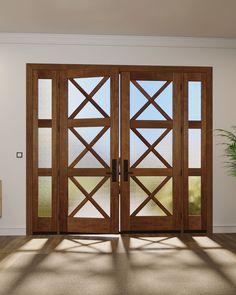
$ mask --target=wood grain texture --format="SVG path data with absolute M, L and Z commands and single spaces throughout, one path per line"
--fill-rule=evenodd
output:
M 136 230 L 141 223 L 135 216 L 127 218 L 130 213 L 129 204 L 130 193 L 129 182 L 123 182 L 124 160 L 128 160 L 129 175 L 133 177 L 140 176 L 174 176 L 174 215 L 171 224 L 163 222 L 158 219 L 146 223 L 151 231 L 157 229 L 156 223 L 166 230 L 173 229 L 180 229 L 181 220 L 183 221 L 182 228 L 186 230 L 206 230 L 208 234 L 212 232 L 212 69 L 208 67 L 131 66 L 121 65 L 72 65 L 28 64 L 27 69 L 27 235 L 41 231 L 68 232 L 68 177 L 81 176 L 107 176 L 111 174 L 111 162 L 105 168 L 68 168 L 68 128 L 100 126 L 111 128 L 111 141 L 110 158 L 119 161 L 119 140 L 121 140 L 121 158 L 120 165 L 121 181 L 120 185 L 121 195 L 120 205 L 121 211 L 121 227 L 123 231 Z M 147 147 L 146 153 L 130 169 L 130 129 L 136 132 L 138 128 L 165 128 L 173 131 L 173 167 L 162 158 L 160 159 L 168 167 L 159 169 L 151 168 L 136 168 L 149 152 L 155 152 L 155 144 L 150 144 L 142 138 Z M 138 116 L 130 120 L 129 113 L 129 87 L 131 80 L 147 99 L 146 107 L 154 102 L 154 107 L 168 120 L 135 120 Z M 155 101 L 161 90 L 152 97 L 147 94 L 136 80 L 148 80 L 153 81 L 158 80 L 167 82 L 162 90 L 173 80 L 174 101 L 173 108 L 174 114 L 172 119 Z M 109 78 L 111 82 L 111 113 L 110 117 L 95 102 L 95 106 L 105 118 L 74 119 L 79 112 L 88 102 L 94 105 L 93 96 Z M 83 89 L 76 84 L 77 89 L 85 95 L 85 100 L 68 119 L 68 82 L 80 77 L 102 77 L 100 83 L 89 93 L 84 93 Z M 52 120 L 38 120 L 37 112 L 38 88 L 37 83 L 38 79 L 53 79 L 53 113 Z M 38 218 L 38 176 L 53 176 L 53 187 L 52 218 Z M 38 168 L 38 128 L 52 128 L 53 163 L 52 168 Z M 188 81 L 202 81 L 202 121 L 188 121 L 188 92 L 187 85 Z M 201 176 L 203 180 L 202 191 L 202 211 L 201 216 L 188 216 L 188 176 Z M 202 160 L 201 168 L 188 168 L 188 132 L 189 128 L 202 130 Z M 107 230 L 107 225 L 100 225 L 99 231 L 118 233 L 119 216 L 118 212 L 119 202 L 119 181 L 111 182 L 110 201 L 111 218 Z M 119 74 L 121 74 L 121 134 L 119 139 Z M 92 149 L 92 143 L 85 145 L 85 149 Z M 78 224 L 77 220 L 73 226 L 73 231 Z M 157 153 L 159 160 L 162 156 Z M 87 224 L 84 229 L 88 230 Z M 70 225 L 73 223 L 70 218 Z
M 121 208 L 121 231 L 130 231 L 130 221 L 129 217 L 130 213 L 130 180 L 125 181 L 124 176 L 124 161 L 128 161 L 128 168 L 130 165 L 130 127 L 129 129 L 130 123 L 130 97 L 129 99 L 130 93 L 130 72 L 125 72 L 121 74 L 121 166 L 121 200 L 120 204 Z

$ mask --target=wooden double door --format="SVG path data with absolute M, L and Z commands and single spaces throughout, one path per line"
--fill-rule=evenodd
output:
M 48 232 L 61 233 L 103 233 L 161 231 L 212 231 L 212 206 L 211 202 L 212 188 L 212 144 L 211 127 L 212 123 L 211 68 L 169 67 L 116 66 L 58 65 L 47 65 L 29 64 L 27 69 L 27 234 Z

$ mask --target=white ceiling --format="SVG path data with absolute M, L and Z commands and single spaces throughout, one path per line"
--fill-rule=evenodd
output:
M 213 37 L 236 38 L 236 0 L 126 0 L 19 0 L 0 0 L 0 32 L 15 33 L 49 33 L 72 34 L 127 35 L 166 36 L 207 37 Z

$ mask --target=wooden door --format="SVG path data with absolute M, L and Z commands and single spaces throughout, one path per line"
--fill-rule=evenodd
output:
M 122 232 L 133 231 L 181 230 L 181 95 L 181 74 L 175 73 L 136 71 L 135 72 L 122 72 L 121 115 L 121 163 L 122 167 L 121 184 L 121 228 Z
M 60 232 L 86 233 L 114 233 L 118 232 L 118 196 L 119 192 L 118 173 L 118 154 L 119 150 L 118 141 L 118 115 L 119 111 L 118 100 L 118 74 L 117 70 L 110 69 L 104 70 L 94 67 L 94 68 L 70 70 L 61 73 L 60 87 L 61 91 L 60 98 L 60 202 Z
M 113 233 L 121 232 L 142 231 L 212 231 L 212 69 L 203 67 L 185 67 L 78 65 L 51 65 L 29 64 L 27 68 L 27 233 Z M 119 98 L 122 104 L 119 110 Z

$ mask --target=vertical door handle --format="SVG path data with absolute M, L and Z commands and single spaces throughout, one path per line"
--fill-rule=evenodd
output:
M 112 182 L 116 182 L 117 180 L 117 161 L 116 159 L 112 159 L 112 165 L 111 170 L 113 171 L 105 173 L 111 175 L 112 179 Z
M 116 159 L 112 159 L 112 182 L 116 182 L 117 180 L 117 160 Z
M 128 160 L 124 160 L 123 166 L 124 174 L 123 175 L 123 179 L 125 182 L 128 181 Z

